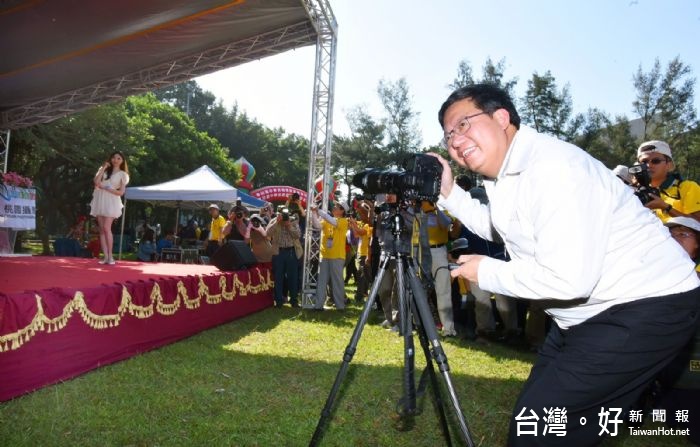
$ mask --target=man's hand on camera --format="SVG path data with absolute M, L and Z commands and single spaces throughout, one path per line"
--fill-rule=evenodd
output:
M 648 195 L 653 198 L 653 199 L 646 203 L 645 206 L 646 207 L 650 209 L 664 209 L 669 205 L 657 196 L 650 193 Z
M 452 278 L 461 277 L 473 282 L 478 282 L 478 267 L 482 259 L 487 256 L 482 255 L 462 255 L 457 259 L 457 264 L 460 264 L 459 268 L 451 271 L 450 274 Z
M 443 157 L 436 153 L 429 152 L 426 154 L 437 158 L 443 168 L 442 172 L 440 194 L 445 198 L 447 198 L 452 190 L 454 179 L 451 168 L 448 161 Z

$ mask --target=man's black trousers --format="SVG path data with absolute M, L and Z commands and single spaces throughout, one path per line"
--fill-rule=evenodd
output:
M 627 413 L 657 375 L 689 341 L 697 329 L 700 317 L 700 288 L 684 293 L 645 299 L 617 305 L 567 330 L 563 330 L 553 324 L 515 406 L 510 422 L 508 446 L 537 446 L 562 445 L 579 447 L 597 445 L 617 430 L 618 437 L 627 428 L 621 423 L 609 423 L 602 427 L 600 423 L 629 419 Z M 557 409 L 566 409 L 566 423 L 563 437 L 552 434 L 552 423 L 547 426 L 545 410 Z M 537 423 L 537 435 L 524 433 L 534 433 L 534 423 Z M 690 418 L 700 418 L 700 414 L 691 414 Z M 534 419 L 531 409 L 539 419 Z

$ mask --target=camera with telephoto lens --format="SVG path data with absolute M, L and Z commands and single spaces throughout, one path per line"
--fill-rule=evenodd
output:
M 637 163 L 629 167 L 628 171 L 630 176 L 634 178 L 634 187 L 635 191 L 634 193 L 639 199 L 642 204 L 645 205 L 655 198 L 651 196 L 660 197 L 660 190 L 651 186 L 651 177 L 648 169 L 648 165 L 644 163 Z
M 361 189 L 367 194 L 376 194 L 385 193 L 396 194 L 400 200 L 425 200 L 434 202 L 438 200 L 441 182 L 442 166 L 436 157 L 422 154 L 414 154 L 405 159 L 403 163 L 404 170 L 394 170 L 368 169 L 355 175 L 352 180 L 353 185 Z

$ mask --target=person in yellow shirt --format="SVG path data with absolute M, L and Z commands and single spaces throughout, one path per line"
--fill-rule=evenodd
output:
M 349 206 L 340 202 L 336 202 L 332 210 L 332 216 L 323 210 L 319 210 L 316 206 L 312 206 L 312 223 L 314 227 L 321 230 L 320 261 L 314 310 L 322 310 L 326 299 L 326 289 L 330 280 L 332 296 L 337 310 L 341 310 L 345 308 L 346 299 L 344 287 L 343 274 L 346 254 L 345 252 L 346 234 L 349 227 L 357 232 L 357 226 L 354 220 L 345 217 Z
M 700 221 L 700 185 L 690 180 L 683 180 L 675 171 L 675 166 L 670 147 L 666 142 L 656 140 L 644 142 L 640 145 L 637 152 L 637 158 L 640 163 L 647 165 L 651 179 L 651 186 L 660 189 L 660 197 L 652 196 L 653 199 L 644 205 L 653 211 L 664 223 L 673 217 L 690 217 Z
M 359 266 L 359 273 L 355 298 L 356 302 L 362 303 L 368 292 L 369 285 L 372 281 L 371 268 L 371 264 L 368 260 L 370 241 L 373 231 L 371 224 L 372 220 L 372 208 L 368 201 L 361 201 L 357 209 L 357 213 L 361 220 L 357 224 L 358 229 L 355 234 L 359 239 L 357 254 L 357 258 Z
M 226 223 L 226 219 L 220 215 L 220 210 L 217 204 L 211 204 L 209 207 L 209 212 L 212 218 L 207 242 L 205 248 L 205 253 L 207 257 L 211 257 L 218 250 L 221 245 L 222 239 L 222 230 Z
M 454 324 L 451 290 L 451 281 L 448 268 L 447 247 L 448 237 L 452 219 L 443 212 L 437 209 L 434 204 L 424 200 L 421 204 L 421 211 L 417 219 L 420 223 L 419 231 L 414 231 L 414 238 L 419 237 L 423 243 L 426 232 L 427 234 L 430 256 L 430 272 L 433 279 L 437 302 L 437 308 L 442 327 L 442 335 L 446 337 L 453 337 L 457 335 Z M 422 249 L 425 244 L 421 244 Z

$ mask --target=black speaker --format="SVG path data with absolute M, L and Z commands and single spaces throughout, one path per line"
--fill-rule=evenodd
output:
M 211 258 L 211 264 L 215 265 L 219 270 L 228 271 L 243 270 L 258 263 L 249 246 L 244 241 L 229 241 L 218 249 Z

